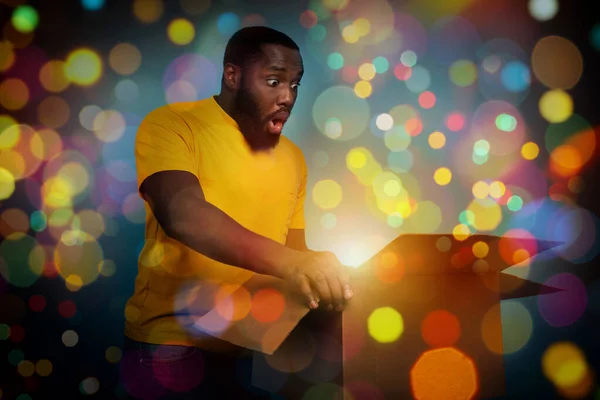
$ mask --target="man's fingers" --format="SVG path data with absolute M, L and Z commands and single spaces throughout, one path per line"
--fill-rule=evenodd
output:
M 309 308 L 314 309 L 318 308 L 318 304 L 317 300 L 314 295 L 312 290 L 308 279 L 307 278 L 303 276 L 303 277 L 299 278 L 298 284 L 299 286 L 300 292 L 307 298 L 309 306 Z
M 345 301 L 353 297 L 353 293 L 350 286 L 349 279 L 350 281 L 349 274 L 346 267 L 342 265 L 333 252 L 326 252 L 326 260 L 327 264 L 326 268 L 328 277 L 328 281 L 332 292 L 332 295 L 336 301 L 336 307 L 340 312 L 343 308 Z
M 313 272 L 310 277 L 312 282 L 313 287 L 315 288 L 318 293 L 320 299 L 326 303 L 330 305 L 332 300 L 331 296 L 331 292 L 329 286 L 328 281 L 323 272 L 315 268 Z
M 343 291 L 344 297 L 347 301 L 353 297 L 353 292 L 350 285 L 350 276 L 348 271 L 348 267 L 342 265 L 340 269 L 339 278 L 341 286 Z
M 334 306 L 337 311 L 342 311 L 343 309 L 344 301 L 342 293 L 342 290 L 338 276 L 335 269 L 330 269 L 327 276 L 328 284 L 331 291 L 332 299 L 333 297 Z

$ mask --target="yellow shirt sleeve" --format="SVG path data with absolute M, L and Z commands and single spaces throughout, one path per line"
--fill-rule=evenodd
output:
M 289 229 L 305 229 L 305 220 L 304 205 L 306 196 L 307 176 L 307 167 L 306 162 L 301 150 L 298 150 L 299 157 L 302 176 L 301 180 L 301 184 L 297 195 L 297 199 L 295 207 Z
M 157 172 L 172 170 L 186 171 L 198 176 L 198 163 L 196 155 L 194 136 L 190 128 L 178 114 L 168 106 L 163 106 L 153 111 L 146 116 L 140 125 L 136 135 L 135 150 L 138 190 L 145 179 Z

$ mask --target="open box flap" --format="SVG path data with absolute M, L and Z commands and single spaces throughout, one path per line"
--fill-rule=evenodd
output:
M 559 246 L 560 242 L 541 240 L 529 238 L 503 237 L 488 235 L 472 235 L 464 240 L 458 240 L 451 234 L 404 234 L 396 238 L 358 268 L 356 272 L 357 277 L 394 273 L 405 275 L 430 275 L 460 273 L 473 273 L 480 274 L 490 272 L 498 272 L 523 262 L 527 262 L 530 258 Z M 390 268 L 398 270 L 393 272 Z

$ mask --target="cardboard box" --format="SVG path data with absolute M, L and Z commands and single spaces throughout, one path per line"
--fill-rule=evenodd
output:
M 316 310 L 309 313 L 303 299 L 288 291 L 282 282 L 274 278 L 258 275 L 247 282 L 233 298 L 272 289 L 273 299 L 281 295 L 285 300 L 285 308 L 277 320 L 269 323 L 258 322 L 250 312 L 245 318 L 227 322 L 213 310 L 204 317 L 205 326 L 220 326 L 218 336 L 233 343 L 256 350 L 252 382 L 255 386 L 275 392 L 288 399 L 315 398 L 331 399 L 438 398 L 442 394 L 448 398 L 475 398 L 499 396 L 505 392 L 500 300 L 551 293 L 559 290 L 500 272 L 520 262 L 526 263 L 530 257 L 550 249 L 559 243 L 527 239 L 474 235 L 460 241 L 449 235 L 401 235 L 353 272 L 352 285 L 355 295 L 343 313 Z

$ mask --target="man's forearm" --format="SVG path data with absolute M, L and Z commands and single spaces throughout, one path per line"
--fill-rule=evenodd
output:
M 165 227 L 165 232 L 171 237 L 192 249 L 208 257 L 220 262 L 249 270 L 282 278 L 283 276 L 284 260 L 291 257 L 296 251 L 268 238 L 257 234 L 245 228 L 217 207 L 203 200 L 198 200 L 194 204 L 180 205 L 173 221 Z

